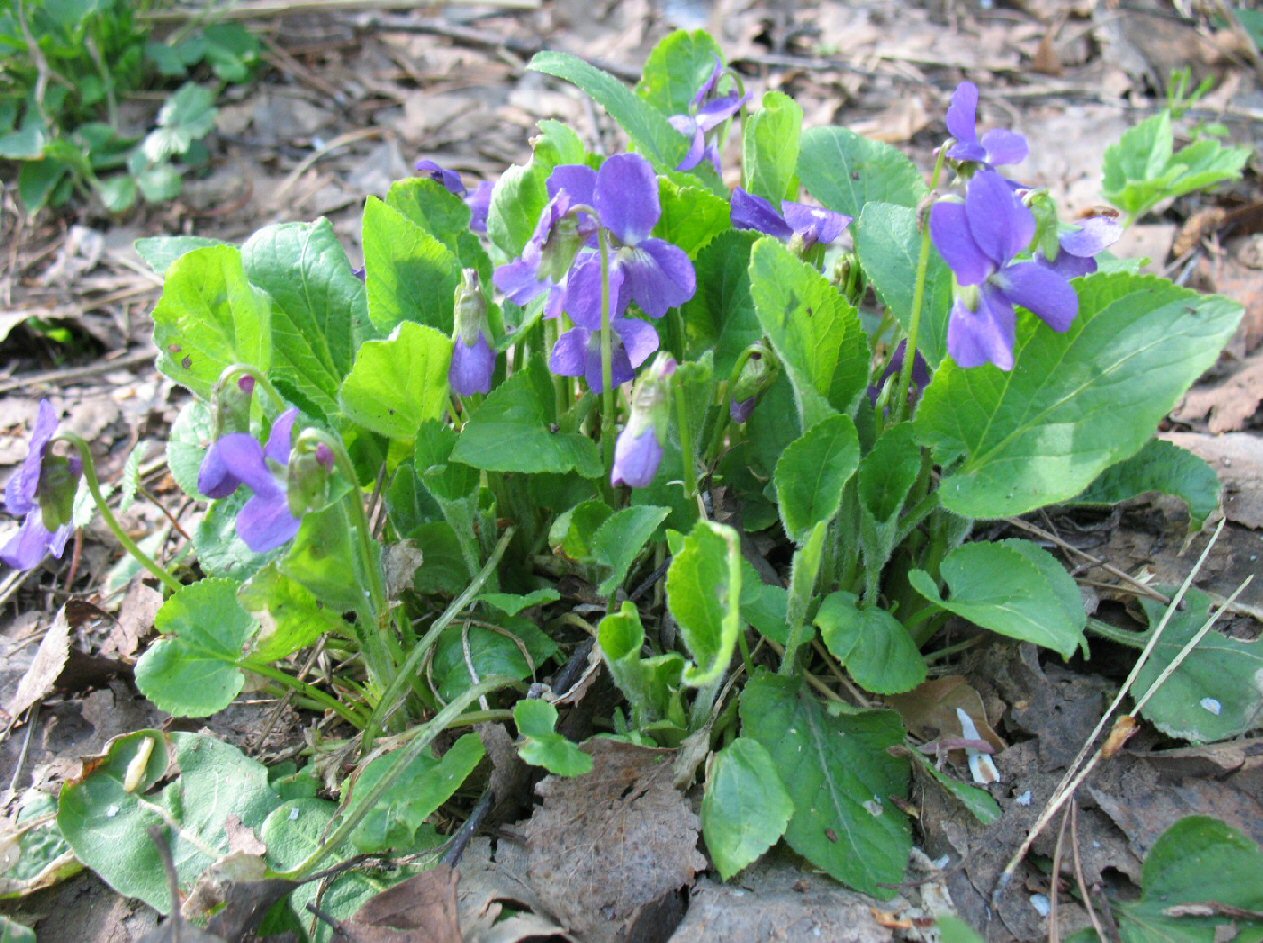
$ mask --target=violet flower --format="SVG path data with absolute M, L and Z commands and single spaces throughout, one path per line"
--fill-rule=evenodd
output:
M 1058 239 L 1060 250 L 1055 260 L 1048 260 L 1041 253 L 1036 256 L 1037 260 L 1067 279 L 1090 274 L 1097 270 L 1096 255 L 1116 242 L 1123 235 L 1123 227 L 1116 219 L 1102 215 L 1085 218 L 1072 230 L 1062 233 Z
M 645 487 L 653 482 L 664 454 L 664 447 L 669 421 L 669 382 L 677 367 L 677 361 L 663 353 L 639 380 L 633 393 L 631 414 L 627 424 L 616 440 L 611 482 L 615 486 Z
M 650 235 L 661 215 L 657 177 L 648 161 L 637 153 L 608 157 L 598 172 L 581 165 L 562 165 L 555 169 L 549 183 L 560 182 L 572 205 L 582 204 L 594 208 L 600 225 L 613 237 L 610 264 L 612 316 L 620 315 L 632 301 L 652 318 L 662 318 L 670 308 L 681 305 L 693 297 L 697 286 L 694 268 L 686 253 L 678 247 Z M 583 252 L 570 269 L 564 306 L 575 322 L 591 330 L 599 330 L 601 313 L 601 266 L 597 252 Z M 590 222 L 581 214 L 578 233 L 588 239 Z
M 1025 159 L 1029 151 L 1026 139 L 1020 134 L 1002 129 L 993 129 L 987 132 L 979 140 L 976 127 L 976 111 L 979 98 L 978 88 L 973 82 L 961 82 L 953 93 L 946 118 L 947 129 L 956 142 L 948 152 L 948 156 L 956 160 L 977 163 L 988 169 L 995 166 L 1019 163 Z
M 548 265 L 545 255 L 551 244 L 555 243 L 554 234 L 570 207 L 570 198 L 566 192 L 557 192 L 545 207 L 530 238 L 525 246 L 521 257 L 497 268 L 493 277 L 493 284 L 511 300 L 523 306 L 543 294 L 548 295 L 544 310 L 544 317 L 552 318 L 560 315 L 565 297 L 565 276 L 556 277 L 555 266 Z
M 22 464 L 9 480 L 5 490 L 5 508 L 12 515 L 26 515 L 17 532 L 0 550 L 0 561 L 15 569 L 28 570 L 36 566 L 48 555 L 61 558 L 74 525 L 69 520 L 50 531 L 46 525 L 39 497 L 48 493 L 50 483 L 45 474 L 45 455 L 59 424 L 55 409 L 47 399 L 42 399 L 39 404 L 36 420 L 32 428 L 28 453 Z M 64 461 L 70 474 L 58 488 L 76 484 L 82 469 L 78 456 L 72 456 Z M 50 496 L 59 504 L 66 504 L 64 494 Z M 73 503 L 73 491 L 70 491 L 69 503 Z
M 219 499 L 232 495 L 242 483 L 254 492 L 237 517 L 236 528 L 239 535 L 251 550 L 260 554 L 274 549 L 293 539 L 301 523 L 291 510 L 285 475 L 292 447 L 293 426 L 300 412 L 294 407 L 280 414 L 274 423 L 265 447 L 247 432 L 233 432 L 222 437 L 209 448 L 199 473 L 198 490 L 209 497 Z
M 477 393 L 489 393 L 497 357 L 488 340 L 487 304 L 480 285 L 477 269 L 465 269 L 462 274 L 462 284 L 457 288 L 454 309 L 453 351 L 449 373 L 449 384 L 458 395 L 467 396 Z
M 883 387 L 893 377 L 897 377 L 902 370 L 907 346 L 907 339 L 900 341 L 876 385 L 867 386 L 867 392 L 870 402 L 875 405 Z M 909 400 L 916 400 L 932 378 L 928 363 L 919 350 L 915 355 L 910 381 Z
M 600 331 L 577 325 L 559 338 L 550 354 L 549 367 L 555 375 L 572 377 L 583 376 L 593 394 L 604 391 L 603 375 L 600 351 Z M 658 334 L 651 325 L 636 319 L 611 317 L 612 339 L 611 377 L 613 385 L 617 387 L 633 379 L 636 370 L 659 346 Z
M 931 209 L 930 224 L 933 242 L 955 274 L 957 284 L 978 289 L 959 295 L 952 308 L 948 330 L 948 352 L 961 367 L 974 367 L 990 362 L 1004 370 L 1012 369 L 1016 328 L 1015 305 L 1026 307 L 1059 333 L 1068 330 L 1078 311 L 1078 296 L 1065 278 L 1040 261 L 1014 262 L 1015 257 L 1027 249 L 1036 231 L 1035 218 L 1001 175 L 994 171 L 986 170 L 976 173 L 968 185 L 964 202 L 941 200 Z
M 481 180 L 474 191 L 466 197 L 466 202 L 471 212 L 470 230 L 481 235 L 487 234 L 487 229 L 489 210 L 495 183 L 489 180 Z
M 690 147 L 685 157 L 675 168 L 680 171 L 691 171 L 705 159 L 711 163 L 717 173 L 721 171 L 720 158 L 717 146 L 706 142 L 706 135 L 737 114 L 751 96 L 732 93 L 723 96 L 711 97 L 724 70 L 723 62 L 715 56 L 715 65 L 708 77 L 691 100 L 689 113 L 669 117 L 668 121 L 676 130 L 690 138 Z
M 415 163 L 415 170 L 426 175 L 432 180 L 439 183 L 450 192 L 458 196 L 465 197 L 468 192 L 463 182 L 460 172 L 446 169 L 436 162 L 428 159 L 423 159 Z
M 809 249 L 818 244 L 828 245 L 837 240 L 852 221 L 852 217 L 819 207 L 787 200 L 782 201 L 782 212 L 777 212 L 771 202 L 738 187 L 733 190 L 731 201 L 731 223 L 734 228 L 756 230 L 787 242 L 795 236 L 802 238 L 804 249 Z

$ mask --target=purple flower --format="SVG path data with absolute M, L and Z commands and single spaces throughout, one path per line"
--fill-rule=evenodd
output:
M 59 426 L 56 411 L 46 398 L 39 403 L 36 421 L 32 429 L 27 457 L 8 482 L 5 491 L 5 508 L 12 515 L 26 515 L 17 532 L 0 550 L 0 561 L 15 569 L 26 570 L 33 568 L 48 554 L 60 559 L 74 525 L 68 521 L 51 531 L 46 527 L 40 501 L 42 479 L 46 451 Z M 77 481 L 81 468 L 78 456 L 65 461 L 70 474 L 63 487 Z
M 869 401 L 875 405 L 881 390 L 892 377 L 897 377 L 902 370 L 907 346 L 907 339 L 899 342 L 878 383 L 867 387 Z M 918 349 L 915 357 L 910 380 L 909 399 L 915 400 L 932 379 L 928 363 Z
M 1059 333 L 1068 330 L 1078 311 L 1078 296 L 1064 277 L 1038 261 L 1012 261 L 1028 247 L 1036 231 L 1035 217 L 996 171 L 977 172 L 968 185 L 964 202 L 938 201 L 931 210 L 930 224 L 933 241 L 962 286 L 979 286 L 974 298 L 958 297 L 951 312 L 948 331 L 948 352 L 961 367 L 971 367 L 990 362 L 1005 370 L 1012 369 L 1016 324 L 1014 305 L 1025 306 Z
M 466 197 L 466 204 L 470 207 L 471 214 L 470 229 L 475 233 L 485 235 L 487 231 L 487 222 L 491 200 L 494 189 L 494 182 L 487 180 L 479 181 L 475 191 Z
M 571 198 L 564 192 L 558 192 L 544 208 L 533 233 L 523 250 L 521 257 L 496 269 L 493 278 L 494 285 L 515 303 L 523 306 L 543 294 L 548 293 L 544 317 L 556 317 L 560 315 L 565 297 L 565 280 L 552 277 L 545 267 L 545 250 L 560 222 L 569 210 Z
M 819 207 L 787 200 L 782 201 L 782 212 L 778 213 L 770 201 L 739 188 L 734 189 L 731 200 L 731 222 L 734 228 L 756 230 L 788 242 L 795 235 L 801 237 L 805 250 L 817 244 L 827 245 L 837 240 L 852 221 L 852 217 Z
M 496 356 L 488 340 L 487 303 L 481 287 L 477 269 L 463 269 L 461 285 L 456 290 L 454 309 L 454 345 L 449 374 L 449 383 L 459 396 L 490 392 Z
M 1001 129 L 991 129 L 979 140 L 976 128 L 976 111 L 979 98 L 978 88 L 973 82 L 961 82 L 953 94 L 946 118 L 947 129 L 956 142 L 948 152 L 948 156 L 956 160 L 974 162 L 989 168 L 999 165 L 1015 164 L 1025 159 L 1029 151 L 1027 141 L 1021 134 Z
M 596 212 L 600 226 L 612 234 L 614 243 L 610 261 L 611 315 L 618 316 L 634 301 L 651 318 L 662 318 L 669 308 L 681 305 L 693 297 L 696 289 L 695 269 L 684 250 L 650 235 L 661 214 L 657 178 L 649 162 L 636 153 L 609 157 L 598 172 L 581 165 L 562 165 L 555 169 L 549 181 L 550 191 L 557 183 L 574 204 L 590 205 Z M 598 252 L 584 252 L 578 256 L 568 275 L 565 307 L 575 322 L 591 330 L 599 330 L 601 313 L 601 266 Z M 580 236 L 586 236 L 585 224 L 580 220 Z
M 613 465 L 611 472 L 611 484 L 615 486 L 645 487 L 653 482 L 664 454 L 664 443 L 669 423 L 669 382 L 677 367 L 677 362 L 667 354 L 659 356 L 638 382 L 633 393 L 631 414 L 627 424 L 616 441 Z
M 714 68 L 692 99 L 689 113 L 671 116 L 667 121 L 679 132 L 690 138 L 690 149 L 676 169 L 680 171 L 692 170 L 705 159 L 711 163 L 717 173 L 721 170 L 718 148 L 714 144 L 706 145 L 706 135 L 737 114 L 751 96 L 732 93 L 717 97 L 711 97 L 724 69 L 722 61 L 716 55 Z
M 1074 229 L 1059 236 L 1060 251 L 1055 260 L 1049 261 L 1041 254 L 1037 255 L 1038 260 L 1065 278 L 1072 278 L 1094 273 L 1097 269 L 1096 255 L 1116 242 L 1123 234 L 1123 227 L 1117 220 L 1108 216 L 1099 215 L 1086 218 Z
M 600 330 L 577 325 L 560 337 L 554 346 L 549 359 L 549 368 L 558 376 L 584 377 L 590 389 L 599 394 L 604 388 L 600 349 Z M 615 317 L 611 319 L 612 337 L 611 379 L 615 388 L 633 379 L 636 369 L 658 348 L 659 340 L 656 330 L 650 325 L 640 320 Z
M 445 169 L 435 161 L 425 159 L 415 162 L 415 170 L 426 175 L 432 180 L 439 183 L 452 193 L 462 197 L 466 195 L 467 191 L 459 172 Z
M 229 433 L 211 445 L 199 471 L 198 490 L 215 499 L 228 497 L 244 484 L 254 492 L 237 517 L 236 526 L 238 534 L 251 550 L 262 554 L 285 544 L 297 533 L 300 521 L 291 511 L 284 474 L 289 462 L 294 424 L 300 413 L 292 407 L 276 419 L 265 447 L 245 432 Z

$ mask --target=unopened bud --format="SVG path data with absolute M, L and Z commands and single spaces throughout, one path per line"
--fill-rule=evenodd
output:
M 462 281 L 455 294 L 454 344 L 448 382 L 456 393 L 462 396 L 490 392 L 495 365 L 495 353 L 488 340 L 487 303 L 481 287 L 477 270 L 465 269 L 462 274 Z
M 292 454 L 286 470 L 287 478 L 287 495 L 290 511 L 297 518 L 308 512 L 320 509 L 328 503 L 329 485 L 334 464 L 334 455 L 329 446 L 322 442 L 313 443 L 301 440 Z
M 772 352 L 760 342 L 748 348 L 742 360 L 736 378 L 733 382 L 730 391 L 730 416 L 734 422 L 742 423 L 747 421 L 761 395 L 767 391 L 777 379 L 778 365 Z
M 76 454 L 68 457 L 53 454 L 50 450 L 43 455 L 37 489 L 37 497 L 44 526 L 50 533 L 72 522 L 74 503 L 82 470 L 82 462 Z
M 225 435 L 236 432 L 249 432 L 252 397 L 257 381 L 256 377 L 251 373 L 230 368 L 216 385 L 212 399 L 214 439 L 217 441 Z M 233 373 L 237 374 L 234 379 L 230 379 Z

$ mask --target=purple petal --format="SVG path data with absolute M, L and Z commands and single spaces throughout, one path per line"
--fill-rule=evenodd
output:
M 978 88 L 974 83 L 966 81 L 959 84 L 953 93 L 946 118 L 946 123 L 949 133 L 961 146 L 977 143 L 976 124 L 976 110 L 979 98 Z M 954 150 L 949 155 L 957 159 L 970 160 L 975 158 L 958 156 Z
M 36 566 L 51 552 L 53 556 L 60 557 L 64 551 L 66 541 L 73 529 L 71 525 L 62 526 L 56 533 L 51 533 L 44 527 L 40 510 L 36 509 L 27 514 L 15 535 L 0 550 L 0 561 L 17 570 L 28 570 Z
M 450 192 L 463 197 L 467 192 L 459 172 L 446 169 L 434 161 L 426 159 L 417 161 L 415 165 L 416 171 L 423 173 L 442 185 Z
M 1123 235 L 1123 227 L 1117 220 L 1106 216 L 1093 216 L 1082 221 L 1078 228 L 1060 236 L 1059 240 L 1062 251 L 1084 259 L 1092 257 L 1115 243 Z
M 494 189 L 494 182 L 487 180 L 479 181 L 475 191 L 465 200 L 471 211 L 470 229 L 475 233 L 485 235 L 487 231 L 487 223 L 491 199 Z
M 617 439 L 610 483 L 615 486 L 646 487 L 654 480 L 663 457 L 664 451 L 652 428 L 646 428 L 636 437 L 630 425 L 622 431 Z
M 549 319 L 555 319 L 563 313 L 566 294 L 566 288 L 562 285 L 553 285 L 549 288 L 549 292 L 543 310 L 543 317 Z
M 499 267 L 494 271 L 493 280 L 494 286 L 510 299 L 519 305 L 525 305 L 552 287 L 552 282 L 537 277 L 538 267 L 538 260 L 532 261 L 525 258 L 520 258 Z
M 1079 257 L 1063 250 L 1058 255 L 1056 260 L 1050 261 L 1041 255 L 1036 258 L 1040 263 L 1067 280 L 1091 274 L 1096 271 L 1098 267 L 1095 259 L 1090 257 Z
M 237 517 L 236 528 L 239 535 L 249 548 L 256 553 L 265 553 L 286 543 L 298 532 L 300 520 L 292 514 L 285 492 L 278 487 L 274 493 L 258 493 L 246 503 Z
M 593 203 L 603 224 L 625 245 L 635 246 L 647 238 L 661 215 L 657 177 L 648 161 L 638 154 L 620 154 L 607 159 L 598 173 Z
M 199 472 L 198 490 L 207 497 L 222 498 L 232 494 L 240 484 L 245 483 L 256 491 L 277 488 L 276 483 L 265 462 L 263 446 L 248 433 L 230 433 L 214 443 L 208 451 Z
M 730 399 L 730 417 L 732 422 L 740 424 L 747 422 L 757 404 L 757 397 L 752 396 L 740 401 Z M 876 388 L 870 386 L 870 399 L 876 399 Z
M 645 313 L 654 318 L 663 317 L 669 308 L 681 305 L 694 296 L 696 289 L 696 275 L 692 264 L 683 250 L 660 239 L 650 238 L 634 248 L 620 250 L 618 267 L 623 271 L 623 281 L 630 300 L 638 304 Z
M 293 442 L 293 427 L 299 415 L 299 409 L 291 408 L 281 414 L 274 422 L 264 452 L 266 457 L 283 466 L 287 465 Z
M 1044 264 L 1033 261 L 1016 263 L 996 274 L 995 278 L 1008 300 L 1033 312 L 1057 332 L 1067 331 L 1078 314 L 1078 296 L 1074 289 L 1064 277 Z
M 680 171 L 689 171 L 696 167 L 704 157 L 705 151 L 705 136 L 703 131 L 692 117 L 683 115 L 669 117 L 668 122 L 680 133 L 691 138 L 689 151 L 675 168 Z
M 793 234 L 793 229 L 768 200 L 745 191 L 738 187 L 733 190 L 731 201 L 731 225 L 735 228 L 759 231 L 782 240 L 789 240 Z
M 978 310 L 970 311 L 960 299 L 953 305 L 948 326 L 948 352 L 960 367 L 970 368 L 992 363 L 1004 371 L 1013 367 L 1013 346 L 1015 341 L 1016 321 L 1013 309 L 998 292 L 991 292 L 985 286 L 981 293 Z
M 748 96 L 741 96 L 734 94 L 708 102 L 699 109 L 696 116 L 697 125 L 702 131 L 707 132 L 713 130 L 737 114 L 748 99 Z
M 458 338 L 454 345 L 449 375 L 449 383 L 458 395 L 467 396 L 477 393 L 486 393 L 490 392 L 496 357 L 484 334 L 480 332 L 476 342 L 470 346 Z
M 43 459 L 48 443 L 56 432 L 58 425 L 57 412 L 48 399 L 40 399 L 36 419 L 32 427 L 27 454 L 21 465 L 8 481 L 5 492 L 6 509 L 13 515 L 27 514 L 38 508 L 37 495 Z
M 974 240 L 969 228 L 964 204 L 940 200 L 931 208 L 930 221 L 932 240 L 961 285 L 980 285 L 997 267 L 982 251 Z
M 611 327 L 616 333 L 625 352 L 631 368 L 637 368 L 647 360 L 658 348 L 660 343 L 658 334 L 653 326 L 637 319 L 618 318 L 612 321 Z
M 724 69 L 723 63 L 719 55 L 714 55 L 714 65 L 709 75 L 696 92 L 691 102 L 694 109 L 700 107 L 708 96 L 713 90 Z
M 1018 133 L 1003 129 L 992 129 L 984 134 L 981 140 L 981 145 L 985 152 L 985 161 L 991 165 L 1004 165 L 1020 163 L 1028 157 L 1029 149 L 1026 138 Z
M 590 332 L 581 326 L 577 326 L 561 336 L 555 344 L 549 356 L 549 369 L 558 376 L 576 377 L 584 374 L 586 368 L 587 344 Z
M 581 204 L 592 205 L 596 186 L 597 174 L 592 168 L 581 164 L 567 164 L 554 167 L 547 181 L 547 191 L 550 197 L 555 199 L 563 191 L 567 194 L 570 205 Z
M 589 252 L 581 255 L 567 274 L 564 307 L 575 323 L 592 331 L 598 331 L 601 326 L 601 265 L 599 253 Z M 609 276 L 609 286 L 611 301 L 611 318 L 620 317 L 627 307 L 623 267 L 612 261 Z
M 590 333 L 588 339 L 584 374 L 589 387 L 594 394 L 604 392 L 603 374 L 600 355 L 599 334 Z M 614 343 L 611 355 L 611 374 L 612 384 L 615 389 L 634 378 L 634 371 L 620 336 L 616 333 L 613 339 Z
M 1004 265 L 1027 248 L 1035 233 L 1036 223 L 1032 212 L 1021 202 L 1005 179 L 998 172 L 982 171 L 975 175 L 969 183 L 965 199 L 965 208 L 969 231 L 978 247 L 998 266 Z
M 819 207 L 786 200 L 782 204 L 786 221 L 796 234 L 800 235 L 808 248 L 816 244 L 829 245 L 838 239 L 852 220 L 852 217 Z

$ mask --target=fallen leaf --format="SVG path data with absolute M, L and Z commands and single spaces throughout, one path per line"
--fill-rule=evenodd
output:
M 163 602 L 162 593 L 137 578 L 131 584 L 120 605 L 116 622 L 112 628 L 102 649 L 102 655 L 114 654 L 123 658 L 129 658 L 137 651 L 140 641 L 153 631 L 155 617 Z
M 1219 476 L 1224 488 L 1223 503 L 1224 514 L 1228 520 L 1256 530 L 1263 528 L 1263 441 L 1256 435 L 1238 432 L 1215 435 L 1192 433 L 1166 432 L 1159 436 L 1196 454 L 1210 464 Z
M 10 716 L 15 718 L 36 702 L 42 699 L 51 692 L 69 657 L 69 627 L 64 607 L 59 610 L 40 645 L 31 664 L 5 709 Z
M 927 740 L 966 738 L 957 710 L 963 710 L 974 723 L 979 736 L 990 744 L 998 754 L 1007 746 L 990 725 L 980 696 L 963 676 L 951 675 L 924 682 L 913 691 L 889 697 L 887 701 L 900 715 L 909 731 Z M 954 755 L 959 758 L 964 751 L 954 750 Z
M 673 786 L 673 751 L 647 748 L 612 740 L 592 740 L 581 748 L 595 760 L 593 772 L 569 780 L 549 775 L 536 787 L 544 802 L 525 825 L 529 882 L 549 911 L 574 934 L 593 943 L 621 943 L 655 927 L 654 938 L 665 939 L 683 911 L 678 891 L 692 884 L 696 873 L 707 866 L 697 847 L 700 821 L 681 792 Z
M 1199 387 L 1191 390 L 1173 413 L 1172 418 L 1181 422 L 1193 422 L 1208 417 L 1208 430 L 1214 434 L 1245 429 L 1263 399 L 1263 355 L 1257 354 L 1247 358 L 1230 377 L 1223 382 L 1210 387 Z
M 351 919 L 339 925 L 340 933 L 351 943 L 463 943 L 458 919 L 457 888 L 460 875 L 447 864 L 440 864 L 435 868 L 393 886 L 369 900 Z

